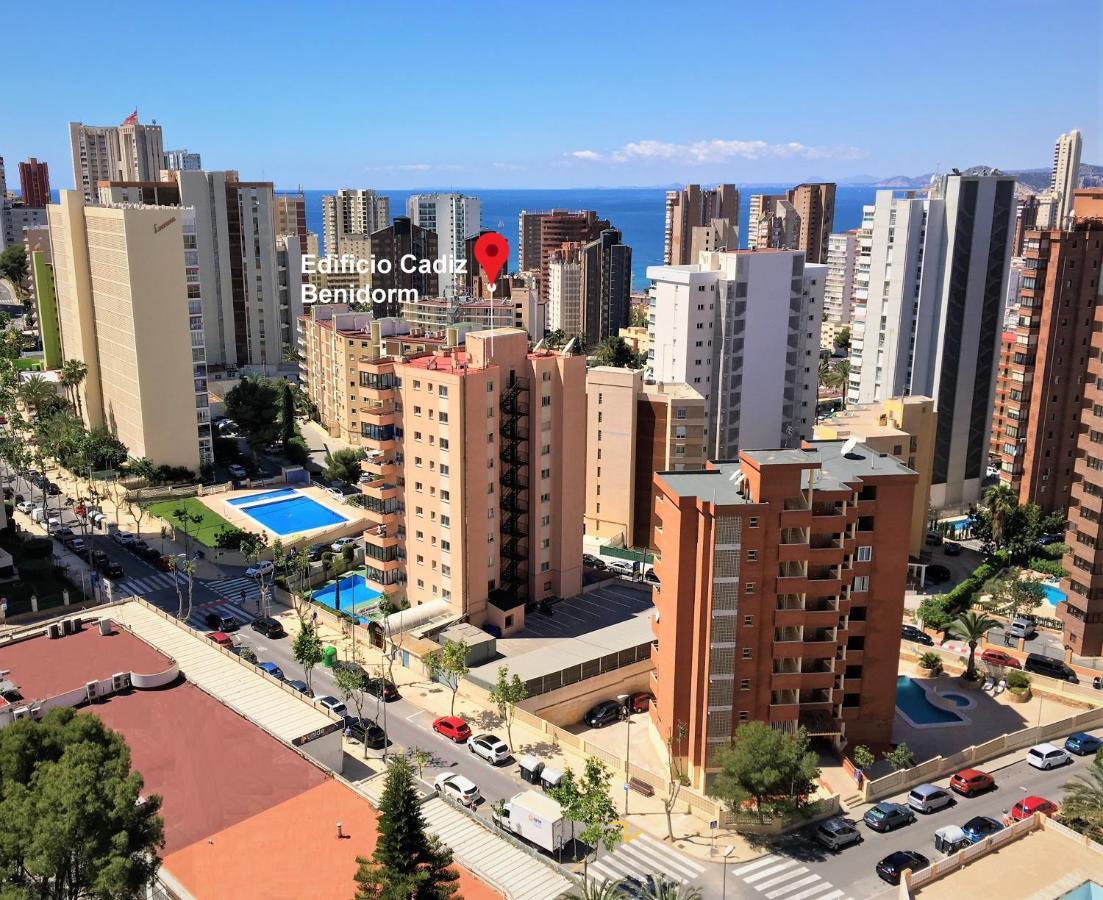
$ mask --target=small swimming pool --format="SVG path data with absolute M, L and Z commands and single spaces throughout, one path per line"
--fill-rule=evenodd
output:
M 949 693 L 945 693 L 940 695 L 940 696 L 949 701 L 956 706 L 960 708 L 964 708 L 970 706 L 972 702 L 969 698 L 959 694 Z
M 336 611 L 338 610 L 356 615 L 361 625 L 371 617 L 365 615 L 377 606 L 382 594 L 368 586 L 363 575 L 354 572 L 341 577 L 338 581 L 326 585 L 310 594 L 312 599 Z M 338 583 L 339 585 L 339 607 L 338 608 Z
M 1066 594 L 1058 588 L 1057 584 L 1049 582 L 1044 582 L 1043 589 L 1047 602 L 1051 605 L 1055 607 L 1060 603 L 1066 601 Z
M 278 535 L 284 536 L 345 523 L 348 519 L 295 489 L 280 489 L 227 501 L 242 513 Z
M 935 706 L 929 701 L 926 690 L 911 678 L 902 675 L 897 678 L 896 707 L 914 726 L 926 726 L 960 724 L 965 720 L 954 712 Z

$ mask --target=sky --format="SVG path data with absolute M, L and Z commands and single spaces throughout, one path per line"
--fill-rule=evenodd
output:
M 50 0 L 44 5 L 18 5 L 0 15 L 10 35 L 35 35 L 6 66 L 6 89 L 0 93 L 0 153 L 7 161 L 10 183 L 18 160 L 32 156 L 49 161 L 54 188 L 73 185 L 66 123 L 116 124 L 133 111 L 162 125 L 166 147 L 199 151 L 206 169 L 238 168 L 243 178 L 270 180 L 282 188 L 565 187 L 660 185 L 689 182 L 783 183 L 818 178 L 884 177 L 983 164 L 1009 169 L 1049 166 L 1056 135 L 1075 127 L 1084 132 L 1084 162 L 1102 164 L 1103 0 L 926 2 L 921 5 L 868 2 L 625 2 L 411 2 L 248 0 L 195 0 L 155 14 L 132 2 L 101 1 L 91 22 L 86 1 Z

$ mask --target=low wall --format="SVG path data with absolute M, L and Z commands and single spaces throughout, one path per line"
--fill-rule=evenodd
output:
M 531 697 L 521 703 L 520 707 L 554 725 L 563 726 L 580 722 L 587 711 L 601 700 L 615 699 L 617 694 L 650 690 L 650 674 L 654 667 L 654 663 L 647 659 L 549 692 Z

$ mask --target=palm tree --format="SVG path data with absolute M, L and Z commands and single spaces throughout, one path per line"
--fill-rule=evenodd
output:
M 1064 785 L 1064 797 L 1059 816 L 1062 822 L 1077 831 L 1096 841 L 1103 841 L 1103 760 L 1097 755 L 1085 773 Z
M 79 388 L 87 376 L 88 368 L 86 364 L 76 358 L 64 361 L 61 370 L 60 382 L 69 393 L 71 401 L 73 401 L 79 415 L 83 418 L 82 402 L 80 397 Z
M 620 881 L 611 882 L 603 880 L 586 879 L 581 884 L 562 894 L 557 900 L 619 900 L 623 895 L 620 889 L 624 882 Z
M 974 681 L 976 676 L 975 663 L 975 649 L 980 640 L 984 638 L 989 629 L 999 624 L 996 620 L 984 614 L 968 611 L 960 615 L 947 626 L 945 634 L 954 636 L 966 641 L 969 647 L 969 658 L 965 676 L 967 680 Z
M 1009 485 L 999 484 L 990 487 L 985 491 L 984 502 L 991 518 L 993 535 L 993 539 L 997 546 L 1002 546 L 1007 521 L 1011 514 L 1018 507 L 1018 499 L 1016 493 Z
M 56 396 L 56 392 L 52 384 L 39 375 L 35 374 L 26 379 L 18 389 L 19 398 L 27 409 L 31 410 L 35 416 L 39 415 L 40 409 Z
M 643 900 L 702 900 L 703 894 L 697 888 L 690 886 L 683 886 L 661 874 L 653 877 L 642 893 Z

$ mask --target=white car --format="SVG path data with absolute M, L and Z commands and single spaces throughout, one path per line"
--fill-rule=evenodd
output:
M 35 507 L 35 504 L 30 501 L 24 500 L 16 503 L 16 509 L 23 514 L 29 515 Z
M 261 560 L 254 565 L 248 568 L 245 573 L 246 577 L 256 578 L 270 574 L 274 571 L 274 562 L 267 560 Z
M 507 744 L 499 738 L 491 734 L 480 734 L 472 737 L 468 740 L 468 748 L 470 752 L 481 757 L 493 765 L 497 765 L 506 761 L 510 758 L 510 750 Z
M 635 574 L 633 564 L 626 562 L 611 562 L 607 564 L 607 570 L 622 576 L 631 577 Z
M 247 474 L 245 469 L 241 466 L 236 464 L 233 464 L 228 467 L 228 473 L 235 479 L 244 479 Z
M 465 776 L 451 773 L 442 773 L 434 780 L 434 790 L 439 794 L 449 797 L 466 806 L 471 807 L 480 799 L 481 795 L 477 786 Z
M 345 546 L 355 546 L 357 542 L 355 538 L 351 537 L 342 537 L 332 543 L 330 548 L 333 552 L 338 553 L 342 552 Z
M 1044 743 L 1031 747 L 1027 754 L 1026 761 L 1032 766 L 1039 769 L 1046 770 L 1064 765 L 1071 761 L 1071 757 L 1068 752 L 1052 744 Z
M 120 530 L 115 532 L 111 537 L 114 541 L 122 546 L 126 546 L 134 543 L 137 539 L 135 535 L 129 532 Z

